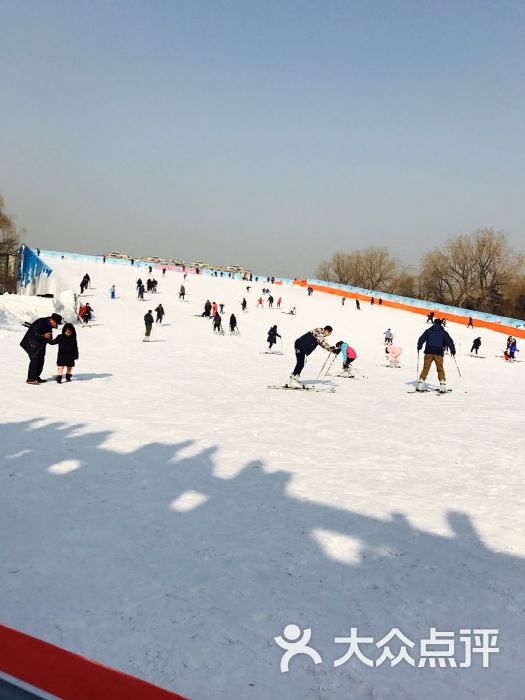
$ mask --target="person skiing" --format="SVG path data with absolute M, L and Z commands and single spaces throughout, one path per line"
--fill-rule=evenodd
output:
M 245 298 L 244 297 L 241 303 L 242 311 L 245 312 L 247 311 L 247 303 Z
M 346 299 L 344 296 L 341 301 L 341 305 L 344 306 L 345 304 Z
M 383 301 L 381 297 L 380 296 L 378 303 L 379 306 L 382 306 L 383 305 Z
M 278 301 L 277 302 L 277 306 L 276 304 L 277 309 L 280 309 L 281 308 L 282 298 L 283 297 L 279 297 Z
M 74 327 L 70 322 L 63 325 L 62 333 L 52 340 L 48 341 L 50 345 L 58 344 L 57 365 L 57 373 L 56 382 L 60 384 L 62 381 L 64 367 L 66 367 L 66 381 L 70 382 L 72 378 L 72 370 L 75 365 L 75 361 L 78 360 L 79 356 L 76 332 Z
M 343 367 L 342 365 L 343 372 L 349 376 L 353 377 L 354 375 L 351 367 L 351 363 L 358 357 L 354 349 L 347 343 L 343 341 L 338 341 L 335 345 L 336 350 L 341 353 L 343 361 Z
M 213 317 L 213 328 L 214 332 L 217 332 L 221 334 L 224 334 L 222 327 L 222 318 L 219 313 L 216 313 Z
M 62 317 L 58 314 L 54 313 L 49 317 L 45 317 L 35 320 L 29 327 L 19 345 L 25 350 L 29 357 L 29 365 L 26 383 L 36 385 L 46 382 L 40 376 L 44 366 L 46 349 L 47 344 L 52 340 L 52 330 L 62 323 Z
M 295 340 L 294 346 L 296 357 L 296 364 L 289 381 L 289 386 L 293 388 L 300 388 L 303 386 L 299 380 L 306 358 L 319 346 L 330 352 L 335 352 L 339 353 L 339 350 L 328 344 L 325 338 L 332 334 L 333 328 L 328 325 L 326 326 L 313 329 L 302 336 Z
M 375 304 L 375 300 L 374 297 L 371 297 L 370 302 L 371 305 L 374 305 Z
M 166 269 L 165 266 L 162 270 L 162 273 L 163 277 L 164 277 L 166 273 Z
M 219 313 L 222 314 L 224 313 L 224 304 L 223 302 L 219 302 Z
M 478 337 L 473 340 L 472 346 L 470 351 L 471 353 L 475 352 L 476 355 L 478 355 L 478 351 L 481 345 L 481 339 L 482 338 Z
M 260 308 L 258 307 L 264 308 L 264 304 L 262 296 L 258 299 L 257 303 L 257 307 L 255 308 Z
M 211 302 L 208 299 L 205 303 L 204 307 L 204 311 L 202 314 L 203 317 L 207 317 L 209 318 L 211 316 L 212 306 Z
M 83 322 L 87 325 L 91 319 L 92 317 L 92 312 L 94 311 L 88 302 L 84 306 L 80 308 L 79 313 L 80 316 Z
M 392 345 L 393 343 L 394 335 L 389 327 L 384 333 L 385 340 L 384 341 L 385 345 Z
M 277 325 L 273 325 L 268 332 L 267 342 L 269 343 L 269 350 L 271 350 L 274 344 L 275 346 L 277 339 L 277 337 L 281 338 L 281 336 L 277 331 Z
M 138 288 L 138 298 L 144 301 L 144 295 L 145 289 L 144 284 L 141 283 Z
M 110 299 L 114 300 L 116 297 L 116 289 L 115 285 L 112 285 L 112 286 L 109 291 L 110 291 Z
M 145 329 L 145 336 L 143 340 L 145 342 L 149 342 L 151 332 L 154 320 L 152 314 L 152 310 L 148 310 L 144 317 Z
M 156 308 L 155 310 L 156 314 L 156 323 L 158 323 L 162 324 L 163 318 L 165 314 L 162 304 L 159 304 Z
M 426 391 L 425 381 L 432 364 L 435 363 L 440 383 L 440 393 L 446 393 L 446 380 L 443 357 L 445 348 L 449 349 L 452 356 L 455 356 L 456 352 L 454 342 L 448 333 L 443 327 L 442 319 L 435 319 L 432 326 L 423 333 L 418 340 L 417 347 L 418 353 L 425 344 L 423 368 L 416 387 L 416 391 Z
M 513 338 L 511 343 L 510 344 L 507 352 L 508 352 L 510 362 L 515 360 L 515 353 L 520 351 L 517 348 L 517 342 L 515 338 Z
M 184 284 L 180 286 L 179 295 L 179 299 L 182 299 L 184 302 L 186 292 Z
M 138 291 L 140 287 L 143 283 L 141 278 L 139 277 L 136 282 L 136 287 L 137 291 Z
M 426 324 L 427 323 L 433 323 L 434 319 L 434 315 L 435 315 L 434 311 L 431 311 L 427 316 Z
M 270 294 L 268 298 L 268 302 L 269 308 L 273 308 L 273 304 L 274 300 L 273 296 Z
M 469 316 L 468 321 L 467 328 L 474 328 L 473 319 L 471 316 Z
M 360 310 L 360 303 L 359 299 L 356 298 L 355 301 L 356 306 L 356 310 Z
M 237 321 L 235 315 L 232 313 L 229 320 L 230 334 L 234 335 L 236 328 L 238 331 L 237 325 Z
M 390 363 L 389 367 L 396 367 L 396 368 L 400 367 L 399 358 L 402 353 L 402 348 L 397 346 L 389 345 L 385 349 L 386 355 Z

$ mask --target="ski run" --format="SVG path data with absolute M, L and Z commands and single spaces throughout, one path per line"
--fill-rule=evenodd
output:
M 3 401 L 0 431 L 1 622 L 197 700 L 421 700 L 523 700 L 525 683 L 525 511 L 523 478 L 525 369 L 503 359 L 506 335 L 448 323 L 458 363 L 445 354 L 447 400 L 429 398 L 440 385 L 433 365 L 426 382 L 432 392 L 413 400 L 418 368 L 417 339 L 428 327 L 425 317 L 361 302 L 361 310 L 330 296 L 295 287 L 241 281 L 154 270 L 158 291 L 137 299 L 136 279 L 148 277 L 147 269 L 55 259 L 47 260 L 66 287 L 76 291 L 86 271 L 92 282 L 80 299 L 94 309 L 86 329 L 75 323 L 79 354 L 70 381 L 55 382 L 57 347 L 48 346 L 41 386 L 26 384 L 28 359 L 19 344 L 27 329 L 21 325 L 56 311 L 50 299 L 0 296 Z M 319 347 L 307 357 L 300 381 L 315 390 L 268 391 L 288 384 L 295 365 L 294 339 L 328 324 L 334 328 L 328 344 L 345 341 L 356 351 L 355 381 L 342 381 L 342 359 Z M 449 633 L 447 645 L 440 641 L 444 666 L 425 657 L 423 643 L 436 633 Z M 401 352 L 398 371 L 390 372 L 383 342 L 388 328 Z M 202 314 L 206 300 L 224 304 L 221 333 Z M 281 309 L 255 308 L 264 286 L 283 300 Z M 161 303 L 165 312 L 162 324 L 154 322 L 146 343 L 144 316 Z M 286 672 L 281 662 L 300 634 L 306 652 L 294 655 Z M 482 364 L 469 357 L 472 341 L 480 336 Z M 270 355 L 266 338 L 273 324 L 280 335 Z M 355 637 L 360 637 L 359 654 L 343 659 Z M 234 313 L 240 333 L 230 334 L 229 319 Z M 497 638 L 477 633 L 473 630 L 498 630 Z M 185 284 L 186 301 L 179 299 L 180 284 Z

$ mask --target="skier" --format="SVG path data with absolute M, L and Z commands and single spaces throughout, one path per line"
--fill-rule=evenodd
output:
M 468 321 L 467 328 L 474 328 L 473 319 L 471 316 L 469 316 Z
M 72 378 L 72 370 L 75 365 L 75 361 L 79 358 L 77 339 L 75 328 L 70 322 L 63 325 L 62 333 L 48 343 L 53 345 L 58 344 L 59 347 L 57 357 L 57 373 L 56 382 L 60 384 L 62 382 L 62 378 L 64 367 L 66 367 L 66 381 L 70 382 Z
M 517 342 L 515 338 L 513 338 L 511 343 L 508 349 L 509 360 L 514 362 L 515 358 L 515 353 L 520 351 L 517 348 Z
M 163 268 L 162 271 L 163 278 L 165 276 L 166 272 L 166 268 Z
M 212 311 L 211 311 L 213 318 L 218 313 L 217 309 L 217 305 L 215 301 L 212 304 Z
M 385 345 L 392 345 L 393 343 L 394 336 L 390 328 L 388 328 L 384 333 L 385 339 L 384 341 Z
M 390 367 L 396 367 L 396 368 L 400 367 L 399 361 L 398 359 L 402 353 L 402 348 L 397 346 L 390 345 L 385 348 L 385 352 L 388 359 L 390 363 Z
M 273 346 L 276 342 L 277 337 L 281 338 L 281 336 L 277 331 L 277 325 L 273 325 L 268 332 L 267 342 L 269 343 L 269 350 L 271 350 Z
M 116 289 L 115 285 L 112 285 L 112 286 L 109 291 L 110 291 L 110 299 L 114 300 L 116 297 Z
M 273 308 L 273 304 L 274 300 L 273 296 L 270 293 L 270 296 L 268 298 L 268 302 L 269 308 Z
M 344 306 L 345 304 L 346 299 L 344 296 L 341 301 L 341 305 Z
M 453 340 L 443 327 L 442 319 L 435 319 L 433 325 L 422 334 L 418 341 L 417 346 L 418 354 L 425 343 L 425 355 L 423 368 L 415 391 L 426 391 L 425 380 L 432 364 L 435 363 L 440 383 L 440 387 L 439 392 L 446 393 L 446 380 L 443 363 L 444 348 L 449 348 L 452 356 L 455 356 L 456 352 Z
M 137 291 L 143 284 L 142 279 L 139 277 L 136 282 L 136 287 Z
M 208 319 L 211 315 L 212 307 L 211 301 L 207 300 L 204 306 L 204 310 L 202 314 L 203 317 L 208 317 Z
M 142 342 L 149 342 L 151 332 L 154 320 L 153 318 L 152 311 L 148 310 L 144 317 L 145 327 L 145 336 Z
M 238 332 L 237 324 L 237 321 L 235 315 L 232 313 L 229 320 L 230 334 L 234 335 L 236 328 Z
M 481 338 L 479 337 L 474 339 L 470 353 L 475 352 L 476 355 L 478 355 L 478 351 L 481 345 Z
M 82 295 L 83 294 L 86 287 L 87 287 L 87 283 L 84 276 L 84 278 L 82 278 L 80 285 L 80 295 Z
M 336 350 L 342 354 L 343 364 L 342 368 L 344 373 L 351 377 L 355 376 L 350 365 L 357 357 L 355 350 L 347 343 L 343 341 L 338 341 L 335 346 Z
M 162 324 L 163 318 L 165 314 L 162 304 L 159 304 L 156 308 L 155 310 L 156 314 L 156 323 L 158 323 Z
M 360 303 L 359 299 L 356 298 L 355 301 L 356 306 L 356 310 L 360 310 Z
M 244 297 L 241 303 L 242 311 L 245 312 L 247 311 L 247 303 L 245 298 Z
M 296 315 L 296 308 L 295 306 L 291 308 L 289 312 L 285 312 L 288 313 L 290 315 Z
M 213 318 L 213 328 L 214 332 L 217 332 L 221 334 L 224 334 L 222 327 L 222 319 L 219 313 L 216 313 Z
M 150 276 L 152 273 L 152 266 L 149 266 L 148 269 Z
M 300 388 L 303 386 L 299 380 L 301 372 L 304 367 L 306 356 L 310 355 L 319 345 L 329 352 L 334 352 L 338 354 L 339 350 L 328 344 L 325 338 L 332 334 L 333 328 L 327 324 L 324 328 L 320 327 L 313 329 L 297 339 L 294 345 L 296 357 L 296 364 L 289 381 L 289 386 L 293 388 Z
M 184 302 L 186 292 L 184 284 L 180 286 L 179 295 L 179 299 L 182 299 Z
M 54 313 L 49 317 L 45 317 L 35 320 L 29 327 L 19 345 L 26 351 L 30 359 L 26 383 L 36 385 L 46 382 L 40 376 L 44 366 L 46 349 L 47 344 L 52 340 L 52 330 L 62 323 L 62 317 L 58 314 Z
M 427 323 L 433 323 L 434 319 L 434 311 L 431 311 L 427 316 L 426 324 Z
M 378 301 L 379 306 L 382 306 L 383 305 L 383 301 L 382 298 L 379 298 L 379 303 Z
M 278 301 L 277 302 L 277 309 L 280 309 L 281 308 L 282 298 L 283 297 L 279 297 Z
M 138 288 L 138 297 L 139 299 L 144 300 L 144 295 L 145 289 L 143 284 L 141 283 Z
M 223 302 L 219 302 L 219 313 L 222 314 L 224 313 L 224 304 Z
M 255 308 L 260 308 L 258 307 L 264 308 L 264 303 L 262 297 L 262 296 L 258 299 L 257 303 L 257 307 Z
M 81 318 L 83 322 L 87 325 L 91 319 L 93 310 L 89 303 L 85 303 L 87 304 L 81 308 L 79 312 Z
M 375 300 L 374 297 L 371 297 L 370 302 L 371 305 L 374 305 L 375 304 Z

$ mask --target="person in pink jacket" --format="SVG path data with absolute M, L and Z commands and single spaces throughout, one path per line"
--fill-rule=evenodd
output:
M 399 358 L 402 353 L 402 349 L 397 346 L 389 345 L 385 348 L 385 352 L 388 359 L 391 367 L 400 367 Z
M 341 352 L 343 360 L 343 370 L 347 375 L 353 376 L 352 369 L 350 365 L 357 357 L 356 351 L 344 341 L 339 341 L 335 344 L 335 348 Z

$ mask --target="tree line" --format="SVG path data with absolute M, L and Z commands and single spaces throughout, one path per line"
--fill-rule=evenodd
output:
M 413 272 L 390 253 L 387 248 L 374 246 L 348 253 L 338 252 L 318 266 L 316 276 L 320 279 L 382 292 L 386 292 L 474 310 L 523 319 L 525 315 L 525 256 L 512 250 L 505 232 L 483 227 L 468 235 L 459 235 L 449 240 L 443 247 L 432 250 L 424 254 L 418 270 Z
M 21 239 L 21 232 L 18 231 L 14 221 L 10 215 L 5 210 L 5 205 L 4 200 L 0 195 L 0 253 L 12 253 L 16 252 L 20 245 Z

